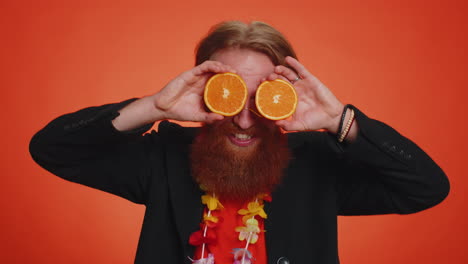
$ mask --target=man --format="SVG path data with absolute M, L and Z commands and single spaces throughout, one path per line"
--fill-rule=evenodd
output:
M 406 214 L 421 211 L 439 203 L 448 195 L 449 183 L 443 171 L 416 145 L 385 124 L 367 117 L 354 106 L 344 106 L 332 93 L 298 61 L 292 47 L 280 33 L 266 23 L 256 22 L 248 24 L 233 21 L 220 24 L 213 28 L 197 47 L 196 67 L 178 76 L 154 95 L 113 104 L 88 108 L 57 118 L 34 136 L 30 146 L 32 157 L 43 167 L 62 178 L 118 195 L 136 203 L 146 204 L 146 211 L 135 263 L 339 263 L 337 251 L 337 215 Z M 202 101 L 204 85 L 211 75 L 224 72 L 236 72 L 247 84 L 249 96 L 245 109 L 234 117 L 226 117 L 208 112 Z M 254 92 L 263 80 L 285 79 L 293 84 L 298 94 L 297 109 L 292 118 L 275 122 L 255 115 Z M 166 121 L 161 123 L 158 130 L 142 136 L 156 120 L 203 121 L 203 128 L 185 128 Z M 297 132 L 284 134 L 281 130 Z

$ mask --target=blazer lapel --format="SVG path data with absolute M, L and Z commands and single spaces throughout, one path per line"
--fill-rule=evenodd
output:
M 287 197 L 284 189 L 288 186 L 280 185 L 272 193 L 272 202 L 265 202 L 264 209 L 268 216 L 265 220 L 265 237 L 268 259 L 268 263 L 278 263 L 278 260 L 286 256 L 288 245 L 288 241 L 285 241 L 282 232 L 285 232 L 285 228 L 287 228 L 287 224 L 283 224 L 289 222 L 286 215 L 282 214 L 282 209 L 284 206 L 288 206 L 287 201 Z M 304 144 L 303 138 L 306 133 L 288 133 L 288 145 L 292 154 L 294 149 L 299 148 Z M 289 172 L 289 168 L 285 170 L 285 177 L 287 177 Z
M 194 251 L 194 247 L 188 243 L 190 234 L 199 229 L 199 225 L 202 219 L 203 207 L 201 201 L 202 192 L 197 185 L 192 179 L 190 172 L 189 161 L 189 147 L 193 137 L 184 134 L 184 137 L 179 137 L 177 142 L 171 142 L 167 150 L 167 166 L 169 187 L 172 209 L 174 213 L 174 218 L 177 228 L 179 237 L 184 249 L 184 257 L 193 257 Z M 187 259 L 187 263 L 192 263 Z

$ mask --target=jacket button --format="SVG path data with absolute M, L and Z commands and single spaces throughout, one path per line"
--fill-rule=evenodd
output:
M 404 155 L 404 151 L 402 150 L 398 153 L 403 156 Z
M 395 147 L 394 145 L 390 147 L 390 150 L 394 152 L 396 151 L 396 145 Z
M 290 264 L 289 260 L 285 257 L 280 257 L 277 261 L 276 263 L 279 264 Z

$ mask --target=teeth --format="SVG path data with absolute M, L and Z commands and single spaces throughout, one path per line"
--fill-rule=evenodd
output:
M 235 134 L 235 136 L 236 138 L 244 140 L 251 139 L 251 136 L 246 134 Z

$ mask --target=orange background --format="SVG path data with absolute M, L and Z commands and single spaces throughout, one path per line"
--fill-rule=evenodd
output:
M 108 194 L 65 181 L 48 173 L 33 162 L 28 154 L 28 143 L 33 134 L 58 115 L 88 106 L 113 102 L 154 93 L 172 78 L 193 65 L 193 47 L 211 25 L 224 20 L 234 19 L 267 21 L 286 34 L 295 47 L 302 62 L 335 93 L 341 101 L 353 103 L 370 116 L 386 122 L 416 142 L 436 160 L 449 176 L 452 188 L 449 197 L 441 204 L 427 211 L 405 216 L 339 217 L 339 249 L 342 263 L 468 263 L 468 258 L 465 254 L 467 239 L 466 187 L 468 170 L 466 164 L 468 110 L 466 106 L 467 90 L 467 1 L 343 1 L 223 1 L 196 1 L 189 3 L 181 1 L 43 1 L 13 1 L 0 3 L 0 84 L 2 95 L 1 128 L 1 208 L 0 263 L 133 263 L 143 216 L 144 208 Z

